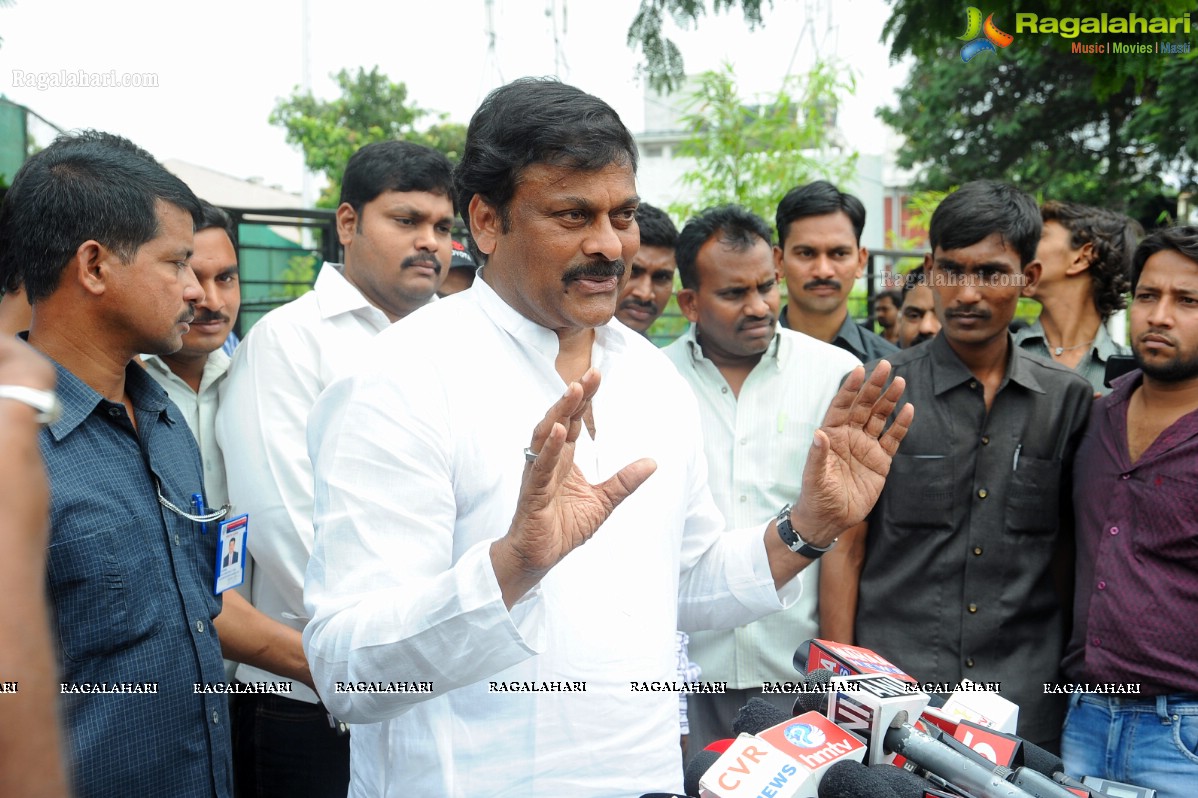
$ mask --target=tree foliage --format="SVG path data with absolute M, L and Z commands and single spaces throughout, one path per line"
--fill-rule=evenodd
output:
M 778 92 L 759 105 L 745 106 L 737 89 L 735 76 L 731 66 L 702 74 L 683 121 L 688 137 L 679 147 L 679 154 L 696 159 L 696 165 L 681 178 L 695 198 L 689 203 L 670 208 L 677 217 L 685 219 L 711 204 L 737 203 L 770 220 L 779 200 L 790 188 L 820 177 L 839 182 L 852 177 L 856 155 L 846 155 L 835 148 L 832 136 L 839 94 L 854 91 L 854 79 L 840 68 L 820 62 L 805 76 L 789 78 Z
M 639 69 L 651 88 L 664 93 L 679 89 L 685 80 L 684 60 L 676 44 L 663 34 L 663 21 L 669 15 L 680 28 L 691 28 L 707 13 L 708 0 L 641 0 L 637 13 L 627 33 L 627 43 L 633 50 L 640 49 L 644 57 L 644 62 Z M 762 12 L 763 0 L 711 0 L 712 9 L 717 13 L 740 7 L 751 31 L 763 23 Z M 771 8 L 772 0 L 765 0 Z
M 898 97 L 898 107 L 879 110 L 880 117 L 908 139 L 897 158 L 900 167 L 917 169 L 916 188 L 938 189 L 980 178 L 1004 179 L 1034 194 L 1115 208 L 1142 218 L 1157 215 L 1164 174 L 1184 187 L 1194 185 L 1198 137 L 1198 113 L 1179 96 L 1194 65 L 1193 56 L 1153 57 L 1159 64 L 1158 74 L 1138 86 L 1131 77 L 1101 102 L 1094 96 L 1095 63 L 1111 60 L 1109 56 L 1088 57 L 1047 48 L 1021 48 L 1017 58 L 980 57 L 965 65 L 951 44 L 932 57 L 919 57 Z M 1177 107 L 1161 102 L 1163 92 Z
M 375 66 L 369 72 L 362 68 L 353 73 L 343 69 L 334 76 L 341 94 L 333 100 L 322 100 L 296 88 L 290 97 L 278 100 L 268 120 L 271 124 L 284 128 L 288 143 L 301 148 L 307 168 L 327 176 L 329 183 L 316 205 L 320 207 L 336 207 L 341 179 L 350 156 L 364 145 L 375 142 L 396 139 L 412 141 L 430 146 L 444 153 L 455 164 L 464 146 L 466 130 L 464 125 L 445 121 L 445 115 L 435 113 L 409 102 L 406 84 L 393 82 Z M 438 121 L 422 129 L 417 126 L 430 117 Z

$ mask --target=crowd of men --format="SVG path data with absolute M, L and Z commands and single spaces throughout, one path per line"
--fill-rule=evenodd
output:
M 0 697 L 0 794 L 31 796 L 626 796 L 681 788 L 683 756 L 729 734 L 735 713 L 768 682 L 794 681 L 794 647 L 814 636 L 867 646 L 923 682 L 992 682 L 1020 706 L 1019 735 L 1063 754 L 1068 772 L 1155 787 L 1161 797 L 1189 795 L 1198 775 L 1198 642 L 1180 630 L 1198 607 L 1198 538 L 1190 492 L 1198 477 L 1198 227 L 1144 231 L 1120 213 L 1056 200 L 1042 204 L 1003 182 L 973 181 L 947 196 L 932 215 L 925 261 L 874 301 L 880 335 L 853 319 L 848 298 L 867 265 L 864 204 L 825 180 L 798 186 L 779 199 L 774 226 L 734 204 L 706 209 L 681 225 L 638 197 L 633 137 L 606 102 L 557 81 L 522 79 L 494 91 L 476 112 L 457 168 L 432 149 L 402 141 L 365 145 L 347 163 L 335 222 L 344 262 L 322 264 L 313 291 L 267 314 L 226 354 L 241 305 L 237 229 L 131 141 L 100 132 L 68 133 L 25 162 L 0 209 L 0 438 L 3 442 L 0 589 L 13 610 L 0 625 L 0 677 L 20 687 Z M 646 337 L 673 298 L 688 328 L 661 351 Z M 1045 690 L 1063 682 L 1136 685 L 1135 697 Z M 726 692 L 632 691 L 632 685 L 693 683 L 697 673 Z M 1021 296 L 1043 306 L 1038 323 L 1010 333 Z M 1130 347 L 1113 339 L 1106 321 L 1129 306 Z M 450 238 L 456 215 L 470 231 L 466 246 Z M 787 711 L 794 697 L 765 695 Z

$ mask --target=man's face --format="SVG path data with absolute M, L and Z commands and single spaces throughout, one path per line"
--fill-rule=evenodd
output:
M 159 200 L 156 205 L 159 235 L 140 247 L 129 262 L 123 264 L 112 254 L 112 279 L 105 292 L 106 305 L 123 331 L 128 333 L 130 351 L 158 355 L 174 353 L 180 349 L 195 313 L 195 307 L 204 295 L 189 263 L 194 241 L 194 223 L 190 214 L 178 206 Z
M 345 276 L 374 305 L 394 321 L 426 304 L 437 290 L 449 267 L 452 249 L 451 230 L 454 214 L 452 203 L 447 195 L 418 191 L 405 192 L 387 191 L 363 205 L 359 214 L 346 202 L 337 211 L 338 234 L 345 249 Z
M 846 213 L 837 213 L 800 218 L 790 223 L 783 242 L 775 251 L 776 264 L 786 279 L 789 299 L 804 313 L 824 315 L 838 313 L 844 308 L 855 280 L 863 274 L 867 251 L 859 247 L 851 221 Z
M 898 318 L 898 309 L 895 305 L 893 299 L 889 296 L 883 296 L 876 299 L 874 305 L 874 315 L 881 327 L 885 330 L 889 330 L 893 328 Z
M 631 263 L 630 276 L 619 298 L 616 315 L 621 322 L 640 333 L 644 334 L 665 309 L 673 290 L 674 275 L 676 267 L 674 250 L 666 247 L 642 245 Z
M 218 228 L 208 228 L 195 234 L 191 267 L 204 293 L 203 299 L 195 305 L 195 317 L 187 334 L 183 336 L 183 346 L 176 355 L 182 357 L 205 357 L 223 345 L 237 319 L 241 301 L 238 263 L 235 249 L 226 232 Z
M 639 201 L 635 189 L 635 175 L 628 161 L 620 161 L 592 171 L 540 163 L 525 167 L 508 207 L 509 225 L 504 231 L 498 210 L 476 195 L 472 201 L 469 214 L 475 242 L 488 257 L 482 276 L 522 315 L 540 325 L 561 333 L 605 325 L 614 314 L 627 264 L 637 255 L 640 238 L 634 215 Z
M 1133 355 L 1146 376 L 1160 382 L 1175 383 L 1198 378 L 1198 265 L 1175 250 L 1165 250 L 1152 254 L 1146 262 L 1134 292 L 1129 313 Z
M 926 285 L 919 284 L 910 289 L 904 298 L 898 321 L 898 340 L 901 348 L 907 348 L 931 339 L 940 331 L 941 325 L 935 310 L 935 301 L 932 289 Z
M 759 239 L 749 249 L 736 249 L 728 246 L 718 236 L 703 243 L 696 258 L 698 289 L 685 289 L 679 292 L 679 307 L 687 318 L 696 324 L 704 353 L 718 365 L 734 361 L 755 360 L 767 349 L 775 335 L 780 300 L 778 275 L 774 264 L 771 245 Z
M 1021 270 L 1019 253 L 996 232 L 970 246 L 950 250 L 936 249 L 926 260 L 937 308 L 946 338 L 952 345 L 971 347 L 987 345 L 1006 335 L 1024 285 L 1034 287 L 1039 275 L 1039 264 L 1034 260 Z

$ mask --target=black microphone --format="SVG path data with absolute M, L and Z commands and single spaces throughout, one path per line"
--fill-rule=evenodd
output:
M 813 711 L 827 714 L 829 698 L 828 692 L 832 671 L 820 668 L 805 676 L 805 689 L 797 694 L 792 713 L 797 716 L 806 712 Z
M 934 788 L 929 782 L 904 768 L 889 764 L 880 763 L 869 766 L 870 770 L 875 772 L 881 780 L 888 784 L 899 798 L 922 798 Z
M 732 731 L 735 736 L 744 733 L 753 735 L 791 719 L 791 715 L 758 697 L 750 698 L 746 705 L 739 710 L 732 724 Z
M 684 793 L 692 798 L 699 798 L 700 794 L 699 782 L 706 772 L 720 757 L 720 753 L 705 749 L 696 753 L 687 766 L 684 773 Z
M 846 760 L 832 765 L 825 773 L 817 788 L 818 798 L 913 798 L 911 793 L 897 793 L 877 774 L 873 768 L 869 768 L 856 761 Z M 921 798 L 919 794 L 914 794 L 914 798 Z

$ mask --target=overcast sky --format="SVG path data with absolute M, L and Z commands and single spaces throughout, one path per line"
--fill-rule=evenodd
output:
M 0 92 L 62 128 L 93 127 L 125 135 L 161 159 L 179 158 L 243 178 L 255 176 L 297 192 L 302 186 L 302 158 L 266 120 L 277 99 L 288 95 L 303 78 L 302 14 L 299 0 L 220 0 L 184 5 L 151 0 L 58 1 L 18 0 L 0 11 Z M 637 0 L 493 0 L 494 54 L 488 48 L 485 0 L 409 1 L 383 5 L 362 0 L 310 0 L 310 81 L 317 96 L 332 97 L 336 91 L 330 75 L 339 69 L 378 66 L 393 80 L 406 82 L 412 101 L 465 123 L 489 89 L 523 75 L 556 75 L 610 102 L 634 132 L 643 130 L 644 89 L 635 72 L 640 58 L 624 42 Z M 889 8 L 879 0 L 809 0 L 775 0 L 764 27 L 750 34 L 740 12 L 703 18 L 696 31 L 680 31 L 670 24 L 691 73 L 732 62 L 746 95 L 776 89 L 787 72 L 803 73 L 816 55 L 841 58 L 858 74 L 858 94 L 844 103 L 839 119 L 852 145 L 864 153 L 881 153 L 887 136 L 873 112 L 878 105 L 890 104 L 904 71 L 891 65 L 879 36 Z M 79 71 L 156 74 L 157 88 L 30 88 L 14 86 L 14 72 Z

